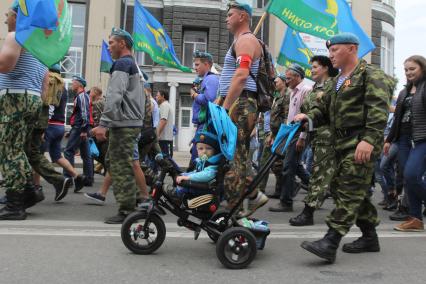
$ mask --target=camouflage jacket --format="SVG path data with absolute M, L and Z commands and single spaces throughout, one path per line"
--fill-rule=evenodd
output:
M 290 99 L 290 95 L 288 91 L 283 95 L 281 94 L 275 98 L 271 109 L 270 118 L 270 128 L 273 135 L 274 137 L 277 134 L 281 124 L 286 123 L 287 123 L 287 119 L 289 110 Z
M 316 95 L 316 99 L 307 115 L 313 120 L 315 125 L 329 124 L 333 137 L 333 141 L 337 150 L 341 150 L 355 148 L 359 141 L 363 140 L 374 146 L 375 153 L 381 150 L 383 143 L 383 131 L 386 125 L 388 115 L 389 103 L 392 96 L 395 85 L 395 81 L 381 70 L 361 60 L 351 76 L 347 78 L 338 91 L 336 91 L 338 76 L 329 81 L 324 87 L 324 91 L 319 91 Z
M 324 124 L 315 128 L 314 131 L 310 137 L 312 145 L 331 145 L 332 135 L 329 124 Z M 324 87 L 330 79 L 323 84 L 315 84 L 312 91 L 308 95 L 305 99 L 301 107 L 301 113 L 308 113 L 313 106 L 316 100 L 317 94 L 324 91 Z
M 94 122 L 94 126 L 97 127 L 99 124 L 101 117 L 105 105 L 105 101 L 103 98 L 93 103 L 92 108 L 92 114 Z

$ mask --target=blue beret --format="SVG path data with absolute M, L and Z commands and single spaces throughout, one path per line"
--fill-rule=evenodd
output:
M 60 64 L 57 63 L 57 64 L 52 65 L 49 69 L 50 71 L 58 73 L 61 73 L 61 69 Z
M 129 47 L 133 47 L 134 43 L 134 41 L 130 33 L 124 30 L 117 28 L 113 27 L 115 28 L 112 28 L 111 36 L 116 36 L 124 38 L 124 40 L 131 46 Z
M 144 88 L 147 89 L 153 90 L 152 89 L 150 83 L 146 82 L 144 84 Z
M 286 74 L 278 74 L 277 77 L 278 78 L 282 80 L 283 81 L 284 81 L 288 78 L 284 75 Z
M 228 11 L 233 8 L 246 11 L 250 16 L 252 16 L 253 10 L 250 4 L 247 0 L 233 0 L 228 2 Z
M 340 44 L 352 44 L 359 45 L 359 39 L 355 34 L 349 33 L 341 33 L 339 34 L 334 36 L 328 40 L 326 42 L 326 47 L 329 48 L 333 45 Z
M 83 77 L 79 76 L 74 76 L 73 75 L 72 80 L 74 80 L 82 84 L 84 88 L 85 87 L 87 86 L 87 82 L 86 81 Z
M 288 70 L 291 70 L 297 73 L 302 77 L 300 78 L 304 78 L 305 76 L 305 72 L 303 68 L 298 64 L 296 63 L 291 64 L 288 68 Z
M 193 58 L 205 58 L 207 59 L 211 62 L 213 62 L 213 57 L 210 53 L 197 50 L 193 53 Z
M 220 146 L 219 144 L 217 135 L 214 134 L 210 132 L 204 131 L 199 131 L 201 132 L 197 132 L 194 139 L 195 141 L 195 143 L 203 143 L 212 146 L 216 151 L 220 151 Z
M 16 12 L 18 12 L 19 5 L 19 1 L 17 0 L 15 0 L 10 8 L 12 10 Z

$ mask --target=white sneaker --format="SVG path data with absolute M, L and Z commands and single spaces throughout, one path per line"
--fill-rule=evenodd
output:
M 269 200 L 269 199 L 263 192 L 259 191 L 255 199 L 251 200 L 252 199 L 248 199 L 248 203 L 247 210 L 246 210 L 241 214 L 239 215 L 242 217 L 247 217 L 251 215 L 259 208 L 265 205 Z

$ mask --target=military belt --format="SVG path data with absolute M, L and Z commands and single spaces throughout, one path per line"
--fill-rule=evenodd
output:
M 11 94 L 26 94 L 38 96 L 40 96 L 42 95 L 38 92 L 30 90 L 24 89 L 3 89 L 1 90 L 0 91 L 0 95 Z

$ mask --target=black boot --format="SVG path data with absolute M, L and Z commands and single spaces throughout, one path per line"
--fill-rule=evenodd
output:
M 315 210 L 315 208 L 313 208 L 305 204 L 305 207 L 301 213 L 297 216 L 289 220 L 290 225 L 295 226 L 307 226 L 312 225 L 314 224 L 313 219 L 313 213 Z
M 337 249 L 341 240 L 342 236 L 340 233 L 335 230 L 330 228 L 327 233 L 322 239 L 315 241 L 311 242 L 305 241 L 301 244 L 301 247 L 310 252 L 326 260 L 331 263 L 334 263 L 335 261 Z
M 362 232 L 362 236 L 356 240 L 351 243 L 344 244 L 342 248 L 342 251 L 347 253 L 351 253 L 374 252 L 378 252 L 380 251 L 380 247 L 378 237 L 374 226 L 369 225 L 367 226 L 361 226 L 360 228 Z
M 7 203 L 4 207 L 0 209 L 0 220 L 25 220 L 27 215 L 23 207 L 23 194 L 18 192 L 6 192 L 7 199 Z
M 42 188 L 40 185 L 37 189 L 35 185 L 29 184 L 28 183 L 25 187 L 23 194 L 23 201 L 24 207 L 25 209 L 29 208 L 33 206 L 37 203 L 43 201 L 45 198 L 44 194 L 42 190 Z

